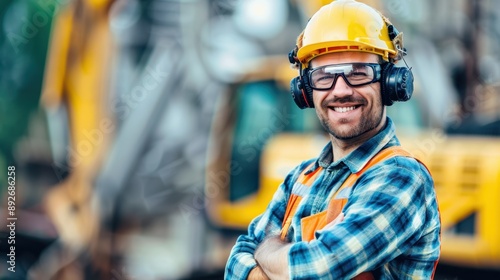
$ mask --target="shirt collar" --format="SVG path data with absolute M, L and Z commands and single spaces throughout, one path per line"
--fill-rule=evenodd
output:
M 359 147 L 338 161 L 332 163 L 333 159 L 332 146 L 331 141 L 325 146 L 318 158 L 313 168 L 315 169 L 319 166 L 331 169 L 335 168 L 342 163 L 348 167 L 352 173 L 358 172 L 366 165 L 369 160 L 385 147 L 400 145 L 395 133 L 395 126 L 391 119 L 387 117 L 386 125 L 382 130 Z

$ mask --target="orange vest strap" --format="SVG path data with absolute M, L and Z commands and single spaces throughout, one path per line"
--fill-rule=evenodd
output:
M 296 209 L 300 203 L 302 197 L 299 196 L 294 194 L 291 194 L 291 195 L 288 202 L 285 214 L 282 224 L 282 230 L 281 228 L 280 236 L 281 240 L 285 240 L 288 230 L 291 224 L 293 215 L 296 211 Z
M 282 224 L 282 227 L 280 235 L 281 239 L 284 240 L 291 224 L 292 218 L 296 211 L 296 209 L 300 203 L 302 197 L 292 193 L 288 201 L 287 206 Z M 306 186 L 310 187 L 320 173 L 321 173 L 322 167 L 318 168 L 312 172 L 306 175 L 305 173 L 316 163 L 312 162 L 311 164 L 307 166 L 304 170 L 299 176 L 296 182 Z

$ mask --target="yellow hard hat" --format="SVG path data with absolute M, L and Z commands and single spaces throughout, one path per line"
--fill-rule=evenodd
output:
M 346 51 L 357 51 L 373 53 L 382 56 L 384 60 L 393 62 L 399 59 L 402 48 L 402 33 L 399 33 L 382 14 L 368 5 L 351 0 L 338 0 L 324 6 L 312 16 L 297 43 L 298 50 L 296 54 L 298 60 L 303 66 L 307 66 L 310 60 L 317 56 L 328 53 Z M 395 43 L 401 45 L 396 48 Z

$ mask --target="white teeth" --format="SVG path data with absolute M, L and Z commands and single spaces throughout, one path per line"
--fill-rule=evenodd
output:
M 337 112 L 344 113 L 355 109 L 355 106 L 350 106 L 352 107 L 333 107 L 333 110 Z

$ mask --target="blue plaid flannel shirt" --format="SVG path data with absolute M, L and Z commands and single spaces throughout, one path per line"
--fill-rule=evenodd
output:
M 365 172 L 356 183 L 343 210 L 345 219 L 331 229 L 316 231 L 316 239 L 309 242 L 301 241 L 300 219 L 326 210 L 331 197 L 349 175 L 360 170 L 368 160 L 383 148 L 399 144 L 392 121 L 388 117 L 386 127 L 375 136 L 339 161 L 332 162 L 332 145 L 328 144 L 317 159 L 305 161 L 289 173 L 274 195 L 265 212 L 253 220 L 249 226 L 247 234 L 239 237 L 232 250 L 226 266 L 225 279 L 246 279 L 250 271 L 257 265 L 252 254 L 265 237 L 279 235 L 288 199 L 299 175 L 314 161 L 311 171 L 320 166 L 324 168 L 300 203 L 288 232 L 289 241 L 293 243 L 288 254 L 290 279 L 350 279 L 364 271 L 372 271 L 376 279 L 431 279 L 440 254 L 440 221 L 433 181 L 426 168 L 414 159 L 405 157 L 394 157 L 378 164 Z

